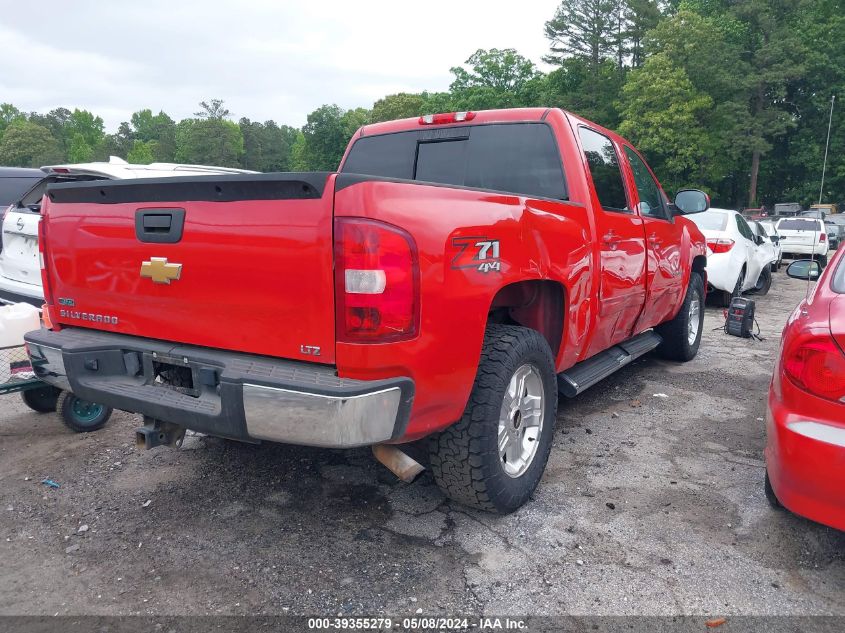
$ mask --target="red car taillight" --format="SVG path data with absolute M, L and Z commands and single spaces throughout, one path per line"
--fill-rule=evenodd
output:
M 52 329 L 52 323 L 48 312 L 49 306 L 54 303 L 47 265 L 47 258 L 45 253 L 47 236 L 46 221 L 44 217 L 41 217 L 38 222 L 38 255 L 41 272 L 42 284 L 45 300 L 45 304 L 42 310 L 42 315 L 47 314 L 45 321 L 51 325 L 46 326 Z
M 336 218 L 334 228 L 336 313 L 337 317 L 337 340 L 343 342 L 386 342 L 410 339 L 416 336 L 419 325 L 419 267 L 416 246 L 411 236 L 400 228 L 378 221 L 356 218 Z
M 817 396 L 830 400 L 839 401 L 845 398 L 845 355 L 832 338 L 819 337 L 801 342 L 793 348 L 784 351 L 784 373 L 801 388 Z
M 731 250 L 735 243 L 734 240 L 726 238 L 712 238 L 705 241 L 713 254 L 725 253 Z

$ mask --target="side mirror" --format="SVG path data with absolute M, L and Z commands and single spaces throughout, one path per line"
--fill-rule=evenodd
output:
M 814 260 L 796 260 L 789 265 L 786 270 L 786 274 L 790 277 L 803 280 L 817 280 L 821 274 L 821 267 L 818 261 Z
M 678 192 L 675 198 L 674 205 L 683 215 L 698 213 L 706 211 L 710 206 L 710 199 L 708 195 L 702 191 L 694 189 L 686 189 Z
M 780 239 L 780 237 L 778 236 L 770 236 L 770 239 L 772 243 L 776 245 L 779 243 Z
M 765 242 L 764 238 L 762 236 L 756 235 L 755 238 L 755 242 L 758 246 L 762 246 Z

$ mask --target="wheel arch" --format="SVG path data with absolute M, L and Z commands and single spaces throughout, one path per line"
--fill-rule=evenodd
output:
M 523 280 L 508 284 L 499 289 L 493 297 L 488 311 L 487 324 L 494 323 L 517 325 L 538 331 L 548 343 L 554 358 L 558 358 L 564 334 L 564 319 L 566 300 L 566 289 L 562 283 L 550 280 Z

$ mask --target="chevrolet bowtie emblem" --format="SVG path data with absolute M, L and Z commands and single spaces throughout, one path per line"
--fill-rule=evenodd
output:
M 140 273 L 141 277 L 150 278 L 154 283 L 161 284 L 170 284 L 172 280 L 179 280 L 182 268 L 182 264 L 168 263 L 167 258 L 155 257 L 151 257 L 149 261 L 142 262 Z

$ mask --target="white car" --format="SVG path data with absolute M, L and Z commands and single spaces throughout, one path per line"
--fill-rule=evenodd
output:
M 725 305 L 729 303 L 732 296 L 737 296 L 746 291 L 754 291 L 760 294 L 768 293 L 771 283 L 771 264 L 774 259 L 774 251 L 761 248 L 763 240 L 755 235 L 743 216 L 734 210 L 712 208 L 705 212 L 686 216 L 696 224 L 706 238 L 707 248 L 707 271 L 708 283 L 712 288 L 723 292 Z
M 801 258 L 805 256 L 810 256 L 818 260 L 822 267 L 827 266 L 827 255 L 829 244 L 824 220 L 808 217 L 788 217 L 778 221 L 777 228 L 781 238 L 780 242 L 784 257 Z
M 750 226 L 756 235 L 762 237 L 767 243 L 771 245 L 771 249 L 773 253 L 773 260 L 771 266 L 772 272 L 777 272 L 782 264 L 782 249 L 780 245 L 780 236 L 776 228 L 772 222 L 766 221 L 751 221 Z
M 257 173 L 253 171 L 221 167 L 159 163 L 144 165 L 130 164 L 118 157 L 111 157 L 109 161 L 70 165 L 59 165 L 42 167 L 43 176 L 16 202 L 11 204 L 3 213 L 2 228 L 2 241 L 0 245 L 0 303 L 8 304 L 22 302 L 33 304 L 40 308 L 43 303 L 43 294 L 38 256 L 38 229 L 41 200 L 47 186 L 52 183 L 85 180 L 120 179 Z

